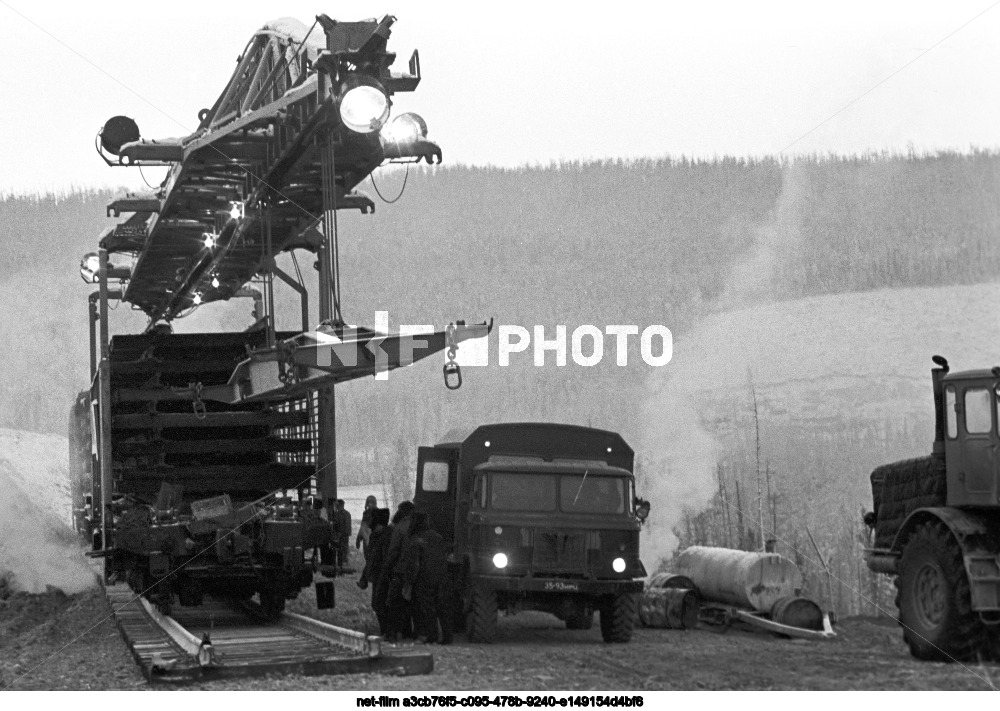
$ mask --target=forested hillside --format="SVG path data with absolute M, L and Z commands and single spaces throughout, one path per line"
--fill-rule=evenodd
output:
M 672 329 L 682 350 L 685 336 L 712 314 L 778 301 L 874 289 L 969 284 L 995 280 L 1000 266 L 1000 153 L 979 151 L 963 154 L 776 159 L 656 160 L 571 164 L 515 169 L 437 167 L 377 172 L 378 191 L 395 204 L 378 201 L 375 215 L 339 215 L 344 314 L 350 323 L 372 324 L 377 310 L 389 311 L 390 325 L 443 323 L 460 318 L 532 327 L 541 324 L 551 339 L 560 323 L 571 333 L 578 325 L 662 324 Z M 611 338 L 605 338 L 605 359 L 594 368 L 575 365 L 534 367 L 530 350 L 498 368 L 494 333 L 490 368 L 465 368 L 465 385 L 458 393 L 444 390 L 438 358 L 392 373 L 388 382 L 358 381 L 337 387 L 340 479 L 346 484 L 391 479 L 403 493 L 417 444 L 429 444 L 449 428 L 474 422 L 513 420 L 563 421 L 618 430 L 639 450 L 648 427 L 654 369 L 642 363 L 635 338 L 628 367 L 616 366 Z M 78 279 L 79 256 L 96 248 L 99 233 L 112 223 L 103 213 L 112 193 L 78 192 L 62 195 L 0 197 L 0 228 L 6 249 L 0 255 L 0 297 L 5 307 L 0 340 L 5 366 L 0 377 L 0 426 L 64 434 L 69 403 L 87 381 L 87 287 Z M 207 305 L 176 327 L 184 331 L 247 327 L 249 304 Z M 145 321 L 123 304 L 111 316 L 113 332 L 141 330 Z M 815 440 L 814 435 L 774 424 L 778 449 Z M 292 329 L 295 295 L 279 286 L 279 327 Z M 684 540 L 741 535 L 715 520 L 712 536 L 697 534 L 698 521 L 688 519 Z M 315 283 L 312 254 L 298 255 L 306 279 Z M 830 451 L 867 433 L 845 431 Z M 894 435 L 893 454 L 917 440 Z M 732 466 L 733 453 L 719 452 L 721 466 Z M 359 187 L 376 197 L 370 181 Z M 779 482 L 795 473 L 774 473 Z
M 510 170 L 459 167 L 411 170 L 397 204 L 379 204 L 375 214 L 340 216 L 345 315 L 351 322 L 370 323 L 377 309 L 388 310 L 392 324 L 495 317 L 499 323 L 556 326 L 661 323 L 680 334 L 707 313 L 734 305 L 884 287 L 971 283 L 994 278 L 1000 261 L 1000 155 L 979 151 L 969 154 L 799 159 L 795 161 L 722 159 L 713 161 L 661 160 L 572 164 Z M 0 198 L 0 223 L 6 248 L 0 256 L 0 287 L 6 311 L 0 334 L 6 367 L 0 385 L 0 425 L 61 433 L 70 396 L 86 382 L 86 288 L 77 275 L 78 257 L 96 246 L 98 234 L 112 222 L 103 216 L 109 193 L 77 192 L 61 196 Z M 378 403 L 377 432 L 362 418 L 358 427 L 384 443 L 414 428 L 433 438 L 441 426 L 468 417 L 530 417 L 588 421 L 634 433 L 635 389 L 650 371 L 646 366 L 619 368 L 608 354 L 598 367 L 533 368 L 528 356 L 512 363 L 511 370 L 470 373 L 468 387 L 457 396 L 441 392 L 436 365 L 423 364 L 373 388 L 367 383 L 343 387 L 345 407 Z M 246 304 L 207 307 L 183 327 L 246 326 Z M 394 197 L 404 180 L 398 171 L 375 175 L 383 196 Z M 143 323 L 122 308 L 113 315 L 112 327 L 133 331 Z M 345 443 L 358 441 L 345 411 Z

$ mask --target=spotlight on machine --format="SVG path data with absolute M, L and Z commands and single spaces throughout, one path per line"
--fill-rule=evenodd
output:
M 342 124 L 355 133 L 367 134 L 379 131 L 385 124 L 390 114 L 390 102 L 384 88 L 372 78 L 360 75 L 351 75 L 345 80 L 339 102 L 338 111 Z
M 441 162 L 441 150 L 438 145 L 426 138 L 428 130 L 426 122 L 419 114 L 408 112 L 399 115 L 392 119 L 382 130 L 379 135 L 382 146 L 384 157 L 388 159 L 425 159 L 429 164 Z
M 98 252 L 89 252 L 82 257 L 80 263 L 80 272 L 82 280 L 89 284 L 96 284 L 100 282 L 100 258 Z M 109 279 L 117 279 L 122 280 L 129 279 L 131 275 L 131 269 L 127 267 L 117 267 L 109 263 L 107 269 Z
M 95 138 L 95 147 L 102 160 L 112 167 L 117 164 L 106 155 L 106 153 L 114 156 L 120 156 L 121 149 L 126 144 L 140 140 L 141 136 L 136 122 L 131 118 L 124 116 L 114 116 L 106 121 Z M 122 164 L 121 157 L 118 164 Z

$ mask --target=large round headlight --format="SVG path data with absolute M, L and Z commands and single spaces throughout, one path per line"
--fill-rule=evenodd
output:
M 614 558 L 612 565 L 613 569 L 616 573 L 621 573 L 625 571 L 626 567 L 626 563 L 623 558 Z
M 508 559 L 506 555 L 502 553 L 496 553 L 493 557 L 493 563 L 498 569 L 502 569 L 506 567 L 508 563 Z
M 365 134 L 379 131 L 388 119 L 390 110 L 389 101 L 385 93 L 373 86 L 361 85 L 348 90 L 341 99 L 339 109 L 341 119 L 343 124 L 352 131 Z
M 427 137 L 427 125 L 423 118 L 413 112 L 408 112 L 396 116 L 385 128 L 382 132 L 382 136 L 388 141 L 403 144 L 412 143 Z

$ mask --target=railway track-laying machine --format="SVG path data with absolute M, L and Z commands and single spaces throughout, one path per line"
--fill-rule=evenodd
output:
M 97 150 L 110 166 L 166 166 L 167 176 L 157 190 L 118 198 L 108 205 L 108 216 L 126 217 L 101 235 L 98 251 L 83 256 L 80 274 L 97 288 L 89 297 L 91 387 L 79 395 L 71 411 L 70 457 L 78 526 L 94 542 L 92 556 L 104 558 L 106 579 L 123 579 L 167 613 L 173 601 L 197 606 L 205 595 L 258 599 L 265 610 L 275 615 L 314 578 L 315 549 L 329 542 L 330 529 L 321 512 L 337 498 L 334 384 L 406 365 L 446 348 L 445 384 L 455 388 L 461 381 L 455 357 L 459 341 L 486 336 L 490 325 L 458 322 L 418 335 L 348 326 L 341 315 L 337 219 L 339 209 L 373 213 L 374 201 L 355 187 L 385 162 L 441 162 L 441 148 L 426 137 L 426 122 L 415 113 L 392 114 L 394 93 L 414 91 L 420 80 L 419 55 L 414 50 L 407 71 L 395 72 L 387 43 L 395 17 L 342 23 L 320 14 L 311 28 L 291 19 L 269 23 L 252 37 L 217 102 L 199 112 L 197 130 L 181 139 L 145 140 L 132 119 L 116 115 L 98 133 Z M 253 324 L 238 332 L 173 333 L 172 322 L 200 307 L 244 296 L 253 300 Z M 308 292 L 295 258 L 295 277 L 277 266 L 276 256 L 304 252 L 316 255 L 319 325 L 310 329 Z M 302 323 L 280 332 L 275 323 L 275 279 L 298 292 Z M 144 332 L 109 336 L 110 303 L 125 302 L 149 317 Z M 316 597 L 322 606 L 333 606 L 332 583 L 325 580 Z

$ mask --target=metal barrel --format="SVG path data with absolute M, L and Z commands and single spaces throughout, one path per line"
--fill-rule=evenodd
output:
M 640 622 L 647 627 L 675 629 L 690 629 L 696 627 L 700 611 L 700 606 L 697 593 L 693 590 L 676 588 L 652 587 L 646 589 L 640 598 L 639 611 Z
M 801 597 L 790 596 L 777 600 L 772 607 L 770 615 L 772 620 L 781 624 L 805 629 L 823 631 L 823 615 L 819 606 L 814 601 Z
M 794 597 L 802 586 L 801 574 L 793 562 L 777 554 L 749 552 L 729 549 L 695 546 L 686 549 L 677 557 L 677 572 L 693 580 L 699 594 L 706 600 L 748 608 L 762 612 L 769 612 L 776 601 L 786 597 Z

